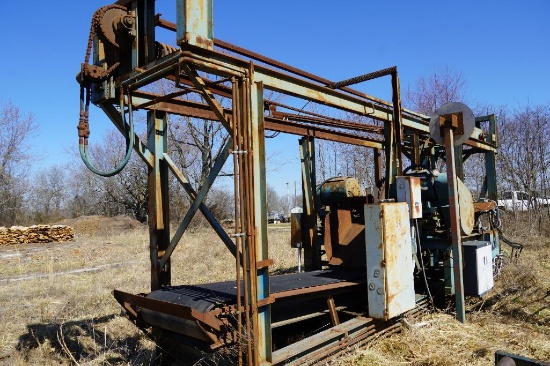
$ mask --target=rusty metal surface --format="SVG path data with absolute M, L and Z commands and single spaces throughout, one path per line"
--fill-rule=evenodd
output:
M 336 125 L 332 119 L 320 120 L 315 123 L 309 123 L 293 122 L 288 120 L 288 114 L 278 116 L 283 118 L 279 118 L 267 116 L 265 118 L 264 126 L 266 130 L 281 132 L 303 136 L 313 136 L 320 139 L 367 147 L 382 148 L 382 141 L 369 137 L 361 136 L 351 132 L 343 132 L 346 131 L 363 130 L 374 131 L 379 130 L 379 127 L 372 127 L 357 123 L 347 123 L 344 125 Z M 143 108 L 149 110 L 161 110 L 175 114 L 211 120 L 217 120 L 217 115 L 212 111 L 210 107 L 204 104 L 186 100 L 158 98 L 153 94 L 141 91 L 134 92 L 134 100 L 136 108 Z M 223 112 L 225 116 L 231 115 L 232 111 L 224 107 Z M 328 129 L 321 126 L 341 127 L 341 130 Z
M 299 145 L 301 165 L 303 206 L 304 211 L 302 215 L 302 224 L 303 232 L 302 241 L 304 249 L 304 266 L 306 271 L 311 270 L 317 270 L 321 269 L 321 250 L 318 238 L 317 213 L 316 209 L 317 205 L 315 191 L 316 186 L 315 153 L 315 148 L 314 137 L 304 137 L 299 140 Z
M 355 177 L 335 177 L 325 180 L 318 188 L 317 193 L 321 203 L 330 206 L 346 202 L 347 198 L 354 197 L 364 196 L 359 183 Z
M 291 225 L 290 246 L 293 248 L 302 248 L 302 229 L 301 225 L 302 221 L 302 213 L 291 213 L 290 219 L 291 221 Z
M 171 284 L 171 264 L 169 259 L 163 260 L 164 253 L 170 243 L 169 193 L 168 186 L 168 169 L 166 164 L 162 164 L 163 154 L 167 152 L 167 113 L 160 111 L 150 111 L 147 115 L 148 147 L 155 158 L 154 167 L 148 169 L 148 219 L 150 239 L 149 244 L 151 267 L 151 290 L 155 290 Z M 161 261 L 164 261 L 161 267 Z
M 455 171 L 454 140 L 453 128 L 448 126 L 449 120 L 443 120 L 440 128 L 443 129 L 446 155 L 447 180 L 449 196 L 449 207 L 451 226 L 452 254 L 453 262 L 454 286 L 456 302 L 456 318 L 463 323 L 466 321 L 465 310 L 463 280 L 462 238 L 460 224 L 460 218 L 459 193 L 457 185 L 457 179 Z
M 191 45 L 208 49 L 213 49 L 213 0 L 186 0 L 186 1 L 176 1 L 176 12 L 177 24 L 176 28 L 177 36 L 177 42 L 180 46 L 185 43 Z
M 378 321 L 370 318 L 362 317 L 359 317 L 345 322 L 337 326 L 302 340 L 296 343 L 275 351 L 273 355 L 273 365 L 325 365 L 331 361 L 349 352 L 349 350 L 363 347 L 370 342 L 374 340 L 389 336 L 401 331 L 402 325 L 397 321 Z M 422 302 L 417 304 L 416 308 L 404 314 L 408 317 L 414 318 L 423 312 L 427 304 Z
M 474 210 L 477 214 L 477 212 L 482 212 L 491 211 L 497 208 L 497 202 L 495 201 L 482 201 L 480 202 L 475 202 L 474 205 Z
M 369 316 L 380 319 L 389 319 L 412 309 L 415 305 L 415 300 L 412 252 L 408 205 L 401 202 L 399 203 L 383 203 L 375 205 L 365 205 L 365 230 L 367 254 L 368 302 Z
M 237 364 L 263 364 L 272 362 L 270 311 L 273 304 L 328 296 L 327 306 L 335 326 L 339 322 L 333 295 L 353 291 L 367 292 L 364 274 L 355 278 L 326 279 L 306 285 L 312 279 L 306 275 L 295 280 L 303 284 L 276 290 L 281 283 L 271 282 L 268 269 L 274 260 L 268 258 L 267 235 L 264 130 L 301 135 L 300 147 L 305 212 L 302 223 L 304 234 L 300 241 L 306 247 L 306 263 L 309 268 L 321 268 L 321 244 L 317 226 L 319 202 L 316 197 L 315 138 L 373 148 L 376 184 L 380 191 L 376 198 L 394 198 L 394 177 L 402 172 L 401 147 L 406 145 L 402 131 L 427 136 L 429 130 L 428 117 L 402 108 L 397 68 L 393 67 L 337 83 L 220 40 L 213 38 L 212 0 L 177 1 L 177 23 L 171 23 L 154 14 L 154 0 L 141 1 L 119 0 L 117 4 L 101 8 L 94 17 L 85 58 L 78 80 L 86 94 L 96 89 L 93 101 L 107 113 L 119 129 L 124 130 L 125 122 L 118 120 L 111 101 L 120 97 L 122 112 L 126 106 L 149 111 L 147 146 L 138 139 L 134 147 L 149 166 L 149 196 L 151 283 L 153 289 L 169 288 L 170 282 L 170 256 L 192 216 L 199 208 L 235 257 L 234 297 L 223 301 L 216 310 L 198 311 L 121 295 L 117 297 L 132 319 L 140 318 L 140 307 L 163 311 L 195 325 L 196 336 L 217 346 L 237 342 L 238 351 Z M 235 225 L 230 238 L 202 201 L 221 166 L 213 168 L 208 182 L 196 193 L 167 154 L 167 113 L 219 121 L 233 138 L 224 151 L 233 156 Z M 405 217 L 381 224 L 384 230 L 366 232 L 377 237 L 373 252 L 380 251 L 381 259 L 368 267 L 383 269 L 384 281 L 380 282 L 384 303 L 382 319 L 401 313 L 410 305 L 399 297 L 412 262 L 399 245 L 405 246 L 410 237 L 400 225 L 409 221 Z M 325 248 L 331 265 L 365 267 L 364 220 L 350 206 L 332 209 L 325 219 Z M 167 169 L 171 170 L 193 199 L 193 204 L 171 241 L 169 231 Z M 352 341 L 346 332 L 329 346 L 313 349 L 296 345 L 292 359 L 308 350 L 312 352 L 305 358 L 310 364 L 332 357 L 351 344 L 359 344 L 375 336 L 377 326 L 369 323 L 358 332 Z M 352 84 L 384 75 L 391 75 L 392 101 L 388 102 L 347 87 Z M 264 88 L 293 98 L 326 106 L 330 113 L 315 113 L 263 99 Z M 474 128 L 466 143 L 490 154 L 496 149 L 496 125 L 493 132 Z M 345 183 L 329 182 L 327 195 L 334 198 L 326 201 L 334 206 L 357 195 L 357 186 L 349 187 Z M 177 43 L 182 49 L 155 41 L 155 26 L 177 31 Z M 178 90 L 167 93 L 146 93 L 150 84 L 163 79 L 173 81 Z M 219 316 L 224 312 L 232 316 L 231 330 L 224 340 L 221 334 L 229 319 Z M 182 100 L 190 93 L 200 93 L 205 103 Z M 473 214 L 460 213 L 469 220 L 478 207 L 461 201 Z M 351 112 L 350 121 L 333 117 L 336 112 Z M 382 178 L 381 150 L 385 150 L 386 178 Z M 85 139 L 90 126 L 81 123 L 79 137 Z M 230 108 L 223 108 L 218 96 L 229 99 Z M 388 334 L 399 329 L 393 325 L 384 329 Z M 88 63 L 93 42 L 94 64 Z M 208 79 L 207 73 L 214 74 L 213 80 Z M 468 198 L 459 192 L 458 198 Z
M 214 343 L 219 343 L 219 339 L 227 338 L 227 334 L 221 334 L 227 332 L 224 322 L 211 313 L 199 311 L 188 306 L 179 304 L 127 293 L 116 290 L 112 292 L 114 296 L 121 304 L 127 304 L 131 306 L 140 320 L 144 321 L 148 320 L 150 325 L 157 325 L 160 323 L 169 324 L 180 319 L 188 321 L 187 326 L 176 328 L 168 329 L 189 336 Z M 163 313 L 168 318 L 162 318 Z M 189 326 L 195 324 L 195 327 Z M 163 323 L 162 319 L 166 319 Z
M 215 45 L 219 47 L 235 53 L 261 62 L 267 65 L 273 66 L 279 69 L 284 70 L 327 86 L 332 86 L 334 82 L 308 72 L 259 54 L 254 52 L 218 39 L 214 39 Z M 347 87 L 341 87 L 340 89 L 358 97 L 364 98 L 373 102 L 391 107 L 391 104 L 386 101 Z M 410 110 L 405 110 L 405 112 L 414 116 L 425 119 L 427 116 L 418 113 Z
M 393 66 L 388 68 L 372 72 L 359 76 L 347 79 L 339 82 L 335 82 L 329 85 L 331 88 L 338 89 L 351 85 L 378 78 L 384 76 L 393 74 L 397 72 L 397 67 Z
M 359 199 L 353 207 L 345 208 L 334 208 L 325 216 L 324 223 L 324 247 L 329 265 L 356 268 L 364 268 L 366 264 L 365 231 L 365 226 L 363 206 L 365 201 Z
M 409 206 L 410 218 L 415 219 L 422 218 L 422 211 L 421 188 L 421 182 L 420 177 L 412 176 L 400 176 L 396 178 L 397 192 L 397 202 L 406 202 Z
M 337 311 L 335 303 L 334 298 L 333 296 L 328 296 L 327 299 L 327 303 L 329 310 L 329 314 L 330 314 L 332 326 L 336 326 L 340 324 L 340 322 Z

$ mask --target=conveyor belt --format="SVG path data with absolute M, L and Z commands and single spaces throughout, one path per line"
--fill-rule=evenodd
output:
M 326 308 L 326 296 L 353 291 L 366 283 L 366 274 L 362 271 L 356 271 L 340 269 L 328 270 L 270 276 L 270 292 L 275 301 L 272 308 L 272 321 L 280 321 L 301 316 L 310 312 L 316 312 Z M 199 317 L 206 316 L 215 310 L 227 306 L 235 305 L 237 301 L 236 286 L 236 281 L 221 282 L 195 285 L 169 286 L 152 292 L 146 296 L 148 300 L 156 300 L 164 304 L 168 303 L 180 305 L 188 309 L 200 312 Z M 197 326 L 196 319 L 188 316 L 180 317 L 146 305 L 142 303 L 140 314 L 142 320 L 151 325 L 178 333 L 200 340 L 209 342 L 213 341 L 203 329 Z M 285 301 L 293 298 L 293 302 Z
M 184 305 L 203 312 L 208 311 L 218 306 L 236 304 L 236 281 L 221 282 L 196 285 L 187 285 L 166 287 L 160 290 L 154 291 L 146 297 L 150 298 Z M 321 286 L 325 286 L 344 282 L 361 283 L 366 282 L 366 275 L 363 271 L 339 270 L 327 270 L 307 272 L 273 276 L 270 277 L 270 294 L 279 294 L 290 291 Z

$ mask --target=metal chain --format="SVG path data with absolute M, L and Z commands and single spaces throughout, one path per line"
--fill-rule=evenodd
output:
M 103 7 L 97 10 L 94 14 L 91 21 L 90 30 L 89 34 L 87 47 L 84 60 L 84 63 L 89 63 L 93 42 L 93 38 L 97 33 L 96 28 L 100 27 L 101 21 L 106 11 L 112 8 L 127 9 L 123 7 L 115 4 L 111 4 Z M 110 69 L 114 69 L 112 66 Z M 97 35 L 101 36 L 100 34 Z
M 80 111 L 79 122 L 77 126 L 79 139 L 79 143 L 83 145 L 87 145 L 87 140 L 90 134 L 89 121 L 89 106 L 91 98 L 91 84 L 86 82 L 81 84 L 80 93 Z M 90 30 L 84 59 L 82 64 L 81 71 L 83 74 L 85 68 L 89 63 L 90 58 L 93 46 L 93 40 L 97 33 L 97 29 L 100 25 L 101 20 L 107 10 L 115 7 L 120 8 L 120 5 L 109 5 L 101 8 L 96 11 L 93 16 L 90 25 Z M 116 62 L 106 70 L 103 77 L 108 77 L 120 64 L 120 62 Z
M 94 18 L 93 17 L 91 22 L 87 47 L 83 63 L 88 63 L 91 53 L 93 41 L 93 38 L 95 34 Z

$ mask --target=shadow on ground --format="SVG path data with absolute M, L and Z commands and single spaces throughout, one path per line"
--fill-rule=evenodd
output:
M 121 329 L 118 335 L 116 331 L 107 331 L 110 322 L 117 320 L 121 317 L 115 314 L 97 318 L 57 323 L 39 323 L 27 325 L 27 332 L 19 337 L 17 348 L 20 357 L 27 361 L 49 363 L 79 363 L 83 362 L 95 364 L 115 364 L 146 365 L 153 364 L 156 356 L 154 348 L 146 345 L 145 336 L 139 332 L 128 332 Z

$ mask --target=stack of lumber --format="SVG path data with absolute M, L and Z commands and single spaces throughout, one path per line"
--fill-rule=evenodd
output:
M 10 245 L 32 243 L 38 243 L 59 242 L 70 241 L 74 240 L 74 235 L 75 233 L 73 228 L 69 226 L 57 225 L 49 226 L 51 225 L 35 225 L 30 227 L 14 226 L 8 228 L 4 227 L 0 227 L 0 245 Z

